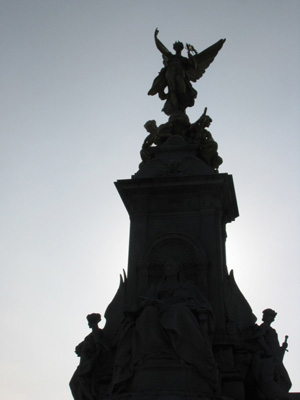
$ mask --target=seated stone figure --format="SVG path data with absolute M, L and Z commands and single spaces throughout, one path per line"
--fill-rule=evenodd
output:
M 211 134 L 207 129 L 211 124 L 212 120 L 206 113 L 207 109 L 206 108 L 201 116 L 195 123 L 191 124 L 188 132 L 186 137 L 192 138 L 194 142 L 199 144 L 199 157 L 205 161 L 208 165 L 214 169 L 218 169 L 223 162 L 217 151 L 218 149 L 218 144 L 213 138 Z
M 140 157 L 141 155 L 142 162 L 140 166 L 142 166 L 142 163 L 144 163 L 148 161 L 151 157 L 151 153 L 149 150 L 150 147 L 157 142 L 158 128 L 155 120 L 150 120 L 146 122 L 144 126 L 146 130 L 149 134 L 148 135 L 145 139 L 143 143 L 142 148 L 140 152 Z
M 192 284 L 180 281 L 178 266 L 172 262 L 165 265 L 165 275 L 163 279 L 157 286 L 151 287 L 147 294 L 142 298 L 141 307 L 137 314 L 127 321 L 123 331 L 123 335 L 119 343 L 119 351 L 117 350 L 114 376 L 112 384 L 112 392 L 116 389 L 120 383 L 132 377 L 138 367 L 164 366 L 164 373 L 168 373 L 168 365 L 185 365 L 193 368 L 208 385 L 211 392 L 216 392 L 218 384 L 218 370 L 213 356 L 211 344 L 211 334 L 213 330 L 213 317 L 211 307 L 198 288 Z
M 144 127 L 148 133 L 148 134 L 143 143 L 141 149 L 140 154 L 142 161 L 138 167 L 140 168 L 148 161 L 152 158 L 152 154 L 150 149 L 153 145 L 157 146 L 163 143 L 171 136 L 172 132 L 172 123 L 161 124 L 158 128 L 155 120 L 150 120 L 145 123 Z
M 72 394 L 75 400 L 98 400 L 102 392 L 104 393 L 112 375 L 112 357 L 109 349 L 102 338 L 102 331 L 98 326 L 98 324 L 101 320 L 101 315 L 96 313 L 87 315 L 88 324 L 92 331 L 75 349 L 75 353 L 80 357 L 80 362 L 70 381 L 70 386 Z

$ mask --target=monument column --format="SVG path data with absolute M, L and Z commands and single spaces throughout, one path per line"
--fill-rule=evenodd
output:
M 183 280 L 195 283 L 207 298 L 213 309 L 217 323 L 217 329 L 216 334 L 224 333 L 225 327 L 223 283 L 226 267 L 224 227 L 226 223 L 231 222 L 238 216 L 238 212 L 232 177 L 227 174 L 220 174 L 206 169 L 202 162 L 194 157 L 193 161 L 197 164 L 198 170 L 196 175 L 196 168 L 187 168 L 184 175 L 173 173 L 173 176 L 154 176 L 158 173 L 156 168 L 149 168 L 145 179 L 141 171 L 130 180 L 120 180 L 115 183 L 130 217 L 130 234 L 126 307 L 132 311 L 137 309 L 139 305 L 139 298 L 145 296 L 151 285 L 159 282 L 164 277 L 164 265 L 173 257 L 181 266 Z M 173 137 L 163 145 L 166 151 L 163 156 L 167 159 L 174 148 L 174 141 L 177 145 L 177 150 L 183 158 L 186 151 L 184 142 Z M 151 172 L 155 175 L 150 178 Z

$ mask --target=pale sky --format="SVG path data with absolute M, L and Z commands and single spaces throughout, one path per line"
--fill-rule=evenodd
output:
M 219 172 L 233 174 L 240 217 L 227 227 L 227 262 L 229 270 L 234 269 L 236 281 L 260 322 L 263 308 L 274 308 L 278 313 L 274 326 L 281 342 L 289 334 L 289 350 L 284 359 L 293 384 L 292 391 L 300 391 L 299 363 L 300 355 L 299 190 L 300 176 L 299 155 L 300 45 L 300 1 L 295 0 L 0 0 L 1 86 L 1 155 L 0 159 L 1 203 L 1 327 L 0 398 L 7 400 L 72 399 L 68 383 L 78 363 L 74 348 L 89 332 L 85 317 L 90 312 L 104 313 L 118 286 L 119 274 L 127 268 L 129 217 L 112 182 L 129 178 L 136 172 L 140 161 L 139 151 L 146 133 L 142 125 L 152 118 L 160 124 L 168 120 L 161 110 L 163 104 L 158 98 L 146 95 L 162 64 L 162 59 L 154 44 L 153 35 L 155 28 L 159 28 L 159 39 L 171 50 L 175 40 L 192 43 L 199 52 L 224 37 L 228 40 L 205 74 L 195 85 L 198 95 L 194 108 L 186 110 L 192 123 L 199 118 L 205 106 L 213 120 L 210 130 L 219 145 L 219 153 L 224 161 Z

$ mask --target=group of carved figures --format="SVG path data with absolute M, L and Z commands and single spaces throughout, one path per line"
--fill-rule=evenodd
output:
M 163 58 L 163 67 L 153 82 L 152 86 L 148 93 L 150 96 L 158 95 L 161 100 L 165 101 L 162 111 L 169 116 L 169 121 L 157 127 L 155 119 L 149 121 L 144 125 L 149 134 L 146 138 L 142 146 L 141 153 L 142 162 L 140 168 L 154 156 L 149 148 L 153 145 L 160 146 L 172 135 L 181 135 L 190 142 L 198 145 L 197 154 L 204 162 L 214 169 L 217 170 L 222 161 L 217 152 L 218 145 L 214 140 L 211 134 L 207 129 L 212 121 L 210 117 L 206 115 L 206 109 L 201 117 L 195 123 L 190 124 L 186 112 L 186 108 L 193 106 L 198 93 L 193 87 L 191 82 L 195 82 L 200 79 L 214 59 L 224 44 L 225 39 L 220 40 L 202 52 L 198 53 L 192 45 L 186 44 L 188 58 L 181 55 L 184 46 L 182 42 L 176 41 L 173 46 L 175 53 L 170 52 L 167 48 L 158 38 L 159 29 L 156 29 L 154 35 L 155 43 Z
M 114 299 L 105 312 L 106 324 L 103 331 L 97 326 L 101 319 L 100 314 L 89 314 L 87 319 L 92 332 L 77 346 L 75 352 L 80 358 L 80 362 L 70 382 L 71 391 L 75 400 L 99 400 L 108 395 L 129 392 L 131 383 L 140 367 L 165 363 L 165 372 L 168 365 L 186 366 L 193 369 L 208 386 L 213 398 L 220 395 L 220 363 L 217 358 L 213 340 L 214 326 L 214 317 L 212 309 L 208 301 L 195 284 L 186 281 L 182 278 L 180 268 L 175 264 L 163 266 L 164 276 L 156 285 L 152 286 L 144 296 L 136 299 L 137 306 L 134 312 L 123 309 L 126 280 L 120 287 Z M 142 166 L 153 158 L 152 146 L 161 146 L 173 135 L 180 135 L 197 149 L 195 154 L 213 169 L 217 170 L 222 161 L 217 152 L 218 146 L 207 129 L 212 121 L 205 111 L 197 121 L 191 124 L 185 112 L 187 107 L 193 106 L 197 93 L 190 83 L 199 80 L 223 46 L 225 39 L 220 40 L 199 54 L 192 45 L 187 45 L 188 59 L 180 54 L 185 46 L 180 42 L 174 43 L 174 55 L 158 40 L 158 29 L 154 35 L 156 47 L 162 53 L 164 66 L 156 77 L 148 94 L 157 95 L 165 102 L 163 110 L 170 117 L 167 123 L 157 126 L 154 120 L 146 122 L 145 128 L 149 134 L 144 141 L 141 151 Z M 232 346 L 235 358 L 235 370 L 240 372 L 246 388 L 247 400 L 259 399 L 266 400 L 289 399 L 290 380 L 283 364 L 283 357 L 287 347 L 286 340 L 280 347 L 276 331 L 271 327 L 276 315 L 275 311 L 267 308 L 263 313 L 263 323 L 259 326 L 254 323 L 237 334 L 232 342 Z
M 170 119 L 167 123 L 157 126 L 155 120 L 147 121 L 144 127 L 149 134 L 144 140 L 140 154 L 143 162 L 140 164 L 140 168 L 153 157 L 153 153 L 151 151 L 152 145 L 159 146 L 164 143 L 173 135 L 179 135 L 185 138 L 189 143 L 197 145 L 196 154 L 201 159 L 209 166 L 216 171 L 223 161 L 218 152 L 218 144 L 213 138 L 211 134 L 207 129 L 210 125 L 212 121 L 211 117 L 206 114 L 206 108 L 198 120 L 192 124 L 190 124 L 187 115 L 180 115 Z
M 220 374 L 218 362 L 215 358 L 213 342 L 214 318 L 211 306 L 199 289 L 193 284 L 182 279 L 176 264 L 166 267 L 164 277 L 158 284 L 151 286 L 146 295 L 138 299 L 139 307 L 136 312 L 123 312 L 123 316 L 112 340 L 105 335 L 106 327 L 102 330 L 97 326 L 101 319 L 100 314 L 89 314 L 87 319 L 92 332 L 77 346 L 75 352 L 80 358 L 80 363 L 70 382 L 71 391 L 75 400 L 98 400 L 108 395 L 130 391 L 130 383 L 138 368 L 149 365 L 162 365 L 162 363 L 192 367 L 201 379 L 206 382 L 212 394 L 217 395 L 220 389 Z M 266 308 L 263 313 L 263 323 L 259 326 L 255 324 L 241 332 L 237 344 L 236 367 L 241 373 L 248 392 L 248 399 L 289 399 L 290 379 L 283 365 L 283 357 L 287 347 L 286 340 L 280 347 L 276 331 L 271 327 L 276 315 L 275 311 Z

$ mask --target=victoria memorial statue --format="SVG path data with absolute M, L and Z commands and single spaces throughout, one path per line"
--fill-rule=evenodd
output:
M 130 218 L 130 231 L 128 269 L 121 275 L 119 288 L 104 314 L 106 321 L 104 329 L 98 327 L 101 317 L 100 313 L 87 314 L 87 322 L 91 331 L 75 349 L 79 364 L 70 381 L 71 392 L 75 400 L 244 400 L 286 400 L 300 397 L 290 393 L 291 383 L 288 373 L 284 366 L 284 357 L 288 346 L 286 338 L 281 344 L 274 326 L 276 311 L 263 305 L 262 322 L 258 322 L 245 298 L 235 282 L 233 272 L 228 272 L 226 261 L 226 225 L 239 216 L 232 176 L 218 170 L 223 161 L 218 152 L 218 146 L 209 129 L 212 122 L 206 107 L 192 123 L 186 113 L 187 107 L 193 107 L 198 93 L 193 86 L 203 75 L 224 45 L 225 39 L 220 40 L 199 54 L 192 45 L 175 42 L 171 52 L 158 38 L 158 28 L 154 35 L 155 44 L 162 56 L 163 65 L 147 94 L 158 97 L 163 101 L 162 111 L 167 115 L 165 123 L 158 125 L 154 119 L 145 123 L 145 138 L 141 148 L 139 169 L 130 179 L 118 180 L 115 184 Z M 181 55 L 185 48 L 188 56 Z

